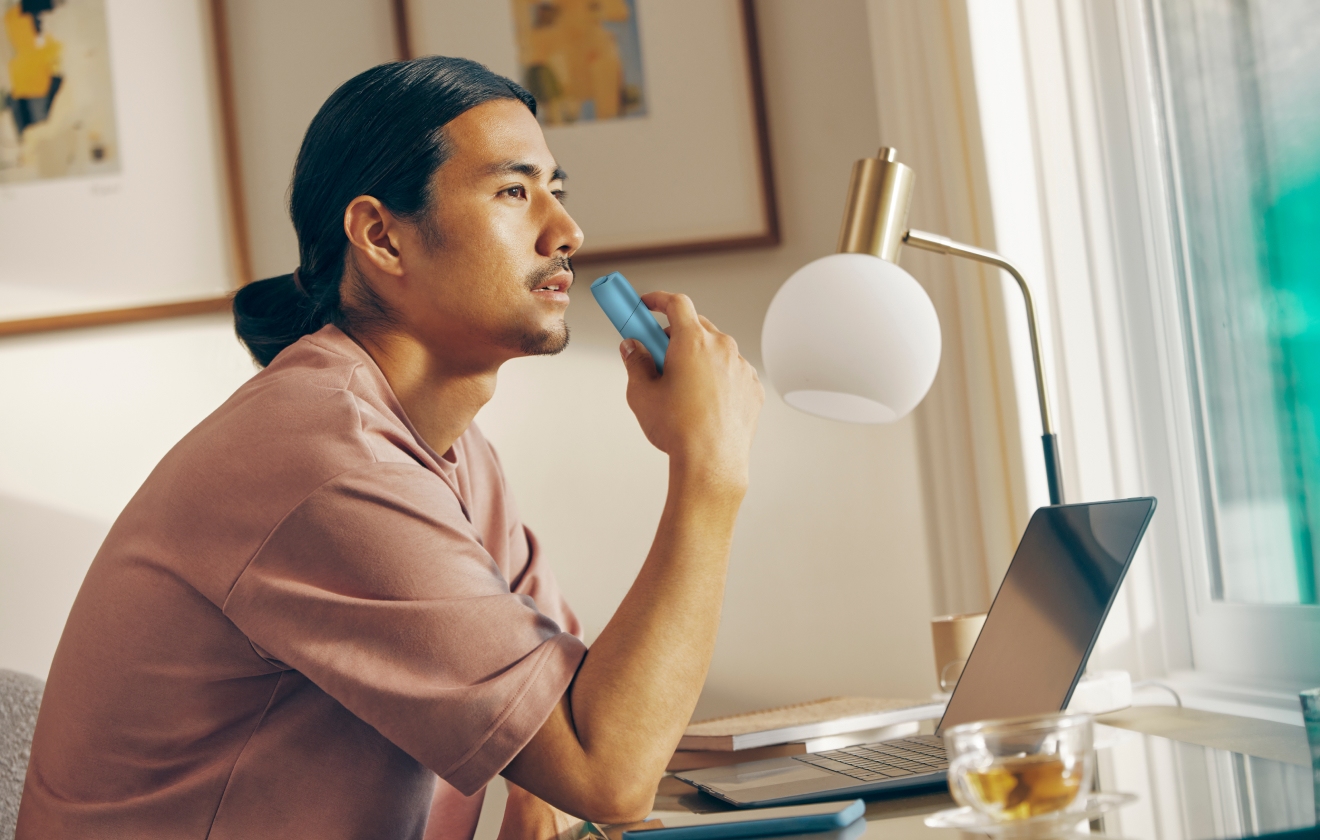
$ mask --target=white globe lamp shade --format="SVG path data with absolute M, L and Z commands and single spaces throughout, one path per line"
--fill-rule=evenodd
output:
M 909 414 L 928 392 L 937 371 L 941 352 L 941 333 L 934 306 L 920 283 L 896 264 L 868 254 L 836 253 L 814 261 L 794 273 L 778 291 L 767 312 L 762 333 L 763 362 L 769 379 L 787 403 L 802 411 L 832 419 L 860 423 L 891 423 Z

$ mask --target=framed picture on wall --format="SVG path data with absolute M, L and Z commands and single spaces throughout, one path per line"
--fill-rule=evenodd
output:
M 526 86 L 538 99 L 538 112 L 551 150 L 568 174 L 569 208 L 587 236 L 578 261 L 648 257 L 777 245 L 779 232 L 752 0 L 483 0 L 393 0 L 403 54 L 446 54 L 474 59 Z
M 211 23 L 219 1 L 193 0 L 0 0 L 0 289 L 0 336 L 223 310 L 233 289 L 248 279 L 246 250 L 237 235 L 235 187 L 226 134 L 225 103 Z

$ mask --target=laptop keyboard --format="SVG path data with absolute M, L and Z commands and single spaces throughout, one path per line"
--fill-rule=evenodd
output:
M 796 760 L 822 768 L 837 772 L 861 781 L 875 781 L 947 771 L 948 764 L 942 739 L 934 735 L 920 735 L 912 738 L 875 743 L 818 753 L 793 756 Z

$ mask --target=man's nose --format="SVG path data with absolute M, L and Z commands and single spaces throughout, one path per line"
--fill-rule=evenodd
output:
M 569 258 L 582 246 L 584 234 L 563 205 L 556 199 L 543 228 L 538 247 L 538 253 L 544 256 L 561 255 Z

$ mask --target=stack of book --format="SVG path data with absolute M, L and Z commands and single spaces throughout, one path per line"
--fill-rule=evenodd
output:
M 667 769 L 671 772 L 831 750 L 911 735 L 917 732 L 922 721 L 937 718 L 943 713 L 945 703 L 862 697 L 835 697 L 760 711 L 696 722 L 689 725 Z

